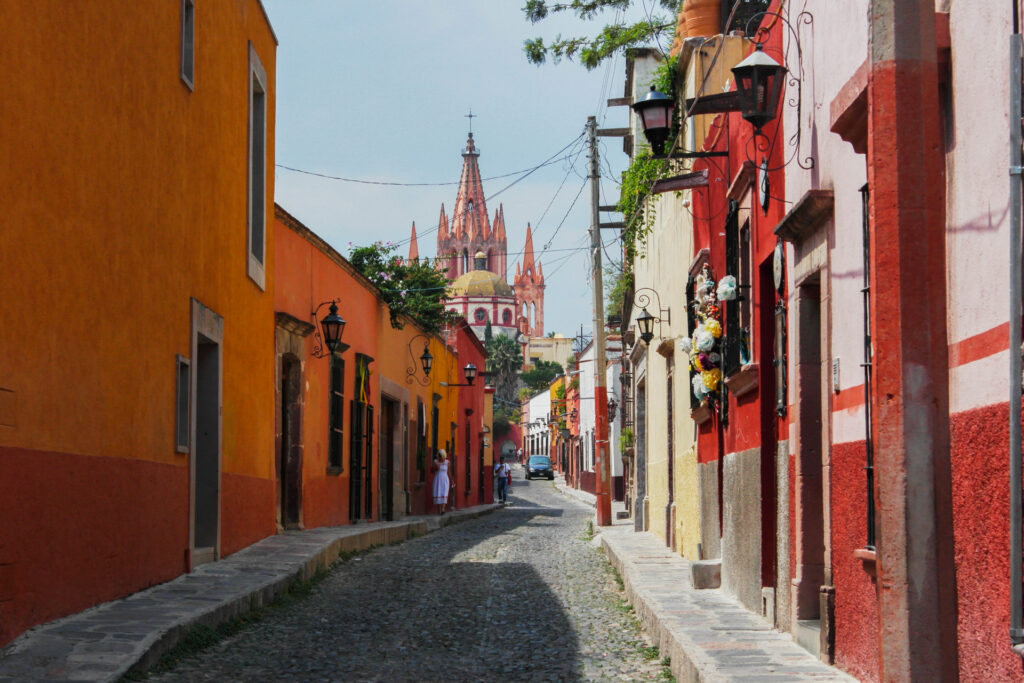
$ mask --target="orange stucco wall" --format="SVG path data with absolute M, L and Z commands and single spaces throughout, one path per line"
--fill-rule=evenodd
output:
M 257 0 L 196 4 L 195 90 L 180 80 L 180 4 L 111 0 L 99 3 L 34 0 L 4 3 L 5 36 L 0 65 L 10 75 L 0 102 L 0 184 L 6 188 L 5 227 L 0 233 L 0 292 L 4 313 L 0 334 L 0 509 L 8 522 L 0 533 L 0 563 L 6 573 L 0 605 L 0 644 L 29 626 L 174 576 L 185 569 L 188 540 L 188 455 L 175 452 L 175 355 L 191 356 L 191 298 L 195 298 L 223 317 L 221 555 L 273 532 L 273 506 L 265 501 L 273 473 L 273 383 L 269 373 L 253 371 L 273 363 L 272 315 L 275 37 Z M 250 43 L 267 73 L 267 233 L 266 292 L 247 277 L 248 100 Z
M 374 292 L 348 268 L 339 265 L 340 256 L 294 218 L 278 208 L 276 236 L 275 310 L 312 324 L 314 311 L 321 302 L 338 299 L 338 313 L 347 322 L 341 341 L 350 347 L 340 354 L 345 363 L 342 459 L 345 466 L 340 473 L 328 473 L 328 442 L 330 374 L 329 358 L 313 358 L 312 353 L 318 342 L 311 333 L 305 338 L 304 356 L 300 358 L 304 391 L 303 400 L 303 419 L 301 520 L 304 528 L 349 523 L 350 451 L 350 403 L 354 396 L 356 353 L 376 358 L 380 317 L 386 314 Z M 377 379 L 375 362 L 371 366 L 370 397 L 376 396 Z M 317 317 L 322 318 L 329 310 L 325 306 Z M 372 399 L 376 415 L 378 406 Z M 277 373 L 281 372 L 279 359 Z
M 356 273 L 344 257 L 280 206 L 276 209 L 275 311 L 313 325 L 313 312 L 321 302 L 338 299 L 338 312 L 347 322 L 341 342 L 349 346 L 340 354 L 345 363 L 343 465 L 341 472 L 328 470 L 328 441 L 330 376 L 327 358 L 314 358 L 314 332 L 307 335 L 299 351 L 278 348 L 277 373 L 280 382 L 281 353 L 294 353 L 302 366 L 301 526 L 305 528 L 350 523 L 351 403 L 354 395 L 356 354 L 372 357 L 368 402 L 373 405 L 375 418 L 371 470 L 374 520 L 382 518 L 385 482 L 381 481 L 383 409 L 384 399 L 399 403 L 399 420 L 406 410 L 410 421 L 408 439 L 397 438 L 392 515 L 396 520 L 407 513 L 423 514 L 432 510 L 429 497 L 432 476 L 427 467 L 422 483 L 416 461 L 416 439 L 411 422 L 417 420 L 417 398 L 423 402 L 428 420 L 427 448 L 433 441 L 429 429 L 432 396 L 439 395 L 438 445 L 443 448 L 450 439 L 450 424 L 458 420 L 459 389 L 441 387 L 440 381 L 455 382 L 459 359 L 454 348 L 437 335 L 428 335 L 407 319 L 400 330 L 392 326 L 388 309 L 372 285 Z M 426 341 L 434 358 L 434 370 L 424 383 L 419 358 Z M 426 459 L 428 467 L 435 453 L 429 452 Z M 415 368 L 415 377 L 409 377 L 408 368 Z M 323 308 L 316 317 L 322 318 L 328 310 Z

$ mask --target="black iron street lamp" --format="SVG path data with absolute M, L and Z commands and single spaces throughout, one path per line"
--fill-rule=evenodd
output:
M 741 116 L 753 126 L 759 134 L 763 126 L 775 118 L 779 100 L 787 69 L 763 51 L 762 45 L 758 43 L 753 53 L 731 69 L 735 77 Z
M 432 368 L 433 358 L 429 351 L 429 345 L 425 343 L 424 350 L 420 357 L 420 361 L 423 372 L 428 378 Z
M 665 143 L 669 136 L 674 108 L 674 100 L 658 90 L 652 85 L 649 92 L 640 100 L 634 103 L 631 107 L 641 119 L 641 127 L 656 157 L 663 157 Z
M 323 343 L 315 347 L 312 352 L 313 357 L 321 358 L 335 352 L 341 344 L 341 338 L 347 322 L 338 314 L 337 299 L 320 303 L 313 313 L 314 321 L 320 309 L 324 306 L 329 305 L 329 312 L 319 321 L 319 329 L 316 334 Z
M 616 416 L 618 404 L 614 396 L 611 396 L 608 401 L 608 416 L 609 422 L 614 422 Z
M 464 375 L 466 379 L 466 383 L 454 383 L 440 382 L 440 385 L 448 387 L 472 386 L 475 379 L 478 373 L 476 366 L 472 363 L 468 363 L 463 369 Z
M 429 338 L 425 335 L 419 334 L 410 339 L 408 346 L 409 357 L 413 359 L 411 365 L 406 368 L 407 377 L 406 382 L 410 385 L 414 380 L 422 386 L 427 386 L 429 383 L 429 376 L 431 371 L 434 358 L 429 350 Z M 424 344 L 423 352 L 419 357 L 419 361 L 423 375 L 423 379 L 416 377 L 415 362 L 415 358 L 412 346 L 417 338 L 424 338 Z
M 637 317 L 636 322 L 640 332 L 640 337 L 646 345 L 653 339 L 653 325 L 656 320 L 644 307 L 641 312 Z

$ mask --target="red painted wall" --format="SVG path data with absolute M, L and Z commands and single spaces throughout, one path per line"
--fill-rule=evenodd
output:
M 188 546 L 188 468 L 140 460 L 0 447 L 0 500 L 18 502 L 4 507 L 4 520 L 0 527 L 0 643 L 8 642 L 27 628 L 171 579 L 185 571 L 185 551 Z M 235 538 L 224 528 L 224 539 Z
M 955 558 L 957 573 L 959 678 L 964 681 L 1024 681 L 1021 659 L 1011 652 L 1009 637 L 1009 537 L 1008 404 L 1000 404 L 953 415 L 950 419 L 954 515 Z
M 484 417 L 484 391 L 486 382 L 483 376 L 479 374 L 471 387 L 458 387 L 459 443 L 457 453 L 459 460 L 459 479 L 456 494 L 459 507 L 475 506 L 491 500 L 493 493 L 493 477 L 490 471 L 482 471 L 483 493 L 480 492 L 481 468 L 491 469 L 481 461 L 482 428 L 485 421 L 489 423 L 490 419 Z M 476 366 L 478 373 L 484 372 L 487 355 L 482 344 L 467 322 L 463 319 L 456 324 L 456 347 L 458 366 L 458 383 L 466 383 L 462 368 L 471 363 Z M 470 427 L 468 460 L 466 450 L 466 435 L 464 431 L 468 419 Z M 468 489 L 465 485 L 467 461 L 470 469 L 470 485 Z
M 835 639 L 836 665 L 864 681 L 878 681 L 878 609 L 875 581 L 862 561 L 854 557 L 854 551 L 866 544 L 867 494 L 864 468 L 866 455 L 865 441 L 851 443 L 833 444 L 831 456 L 831 533 L 833 576 L 835 591 Z

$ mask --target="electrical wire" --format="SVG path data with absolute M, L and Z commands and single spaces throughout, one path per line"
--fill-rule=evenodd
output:
M 523 172 L 521 176 L 496 192 L 486 197 L 485 202 L 493 199 L 528 177 L 534 172 L 547 165 L 549 161 L 560 155 L 573 146 L 586 134 L 582 131 L 578 136 L 549 158 L 534 167 Z M 430 228 L 422 232 L 417 234 L 417 238 L 431 234 L 439 229 L 440 224 L 435 224 Z M 412 239 L 411 237 L 400 240 L 395 244 L 401 246 L 410 243 Z M 459 214 L 453 214 L 451 220 L 453 221 L 467 213 L 469 209 L 465 209 Z
M 459 185 L 461 181 L 441 182 L 409 182 L 375 181 L 337 176 L 301 169 L 281 164 L 275 164 L 275 167 L 301 174 L 337 181 L 369 185 L 404 187 L 426 187 Z M 480 179 L 486 181 L 500 179 L 528 172 L 569 159 L 570 155 L 547 161 L 536 167 L 525 169 Z

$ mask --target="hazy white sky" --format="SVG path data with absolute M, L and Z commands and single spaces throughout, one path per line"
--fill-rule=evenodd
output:
M 277 35 L 276 201 L 347 256 L 350 242 L 402 241 L 404 252 L 412 221 L 416 221 L 421 256 L 434 256 L 436 227 L 442 202 L 451 215 L 471 110 L 489 216 L 503 203 L 508 237 L 510 281 L 522 250 L 527 222 L 533 225 L 535 250 L 546 274 L 545 330 L 571 335 L 583 324 L 589 334 L 593 324 L 586 243 L 589 224 L 589 188 L 584 188 L 587 165 L 586 152 L 547 166 L 505 190 L 519 175 L 490 180 L 486 179 L 534 167 L 579 137 L 589 114 L 598 116 L 599 127 L 625 127 L 627 110 L 605 107 L 606 98 L 623 96 L 624 59 L 589 73 L 575 62 L 533 67 L 522 54 L 523 39 L 596 30 L 571 18 L 553 18 L 532 26 L 524 19 L 521 0 L 263 0 Z M 627 160 L 618 138 L 602 138 L 603 157 L 602 204 L 614 204 L 619 196 L 616 181 Z M 410 187 L 361 184 L 328 179 L 284 169 L 281 165 L 331 176 L 394 183 L 453 183 L 445 186 Z M 606 251 L 616 259 L 620 253 L 615 242 Z M 569 150 L 580 151 L 582 139 Z

